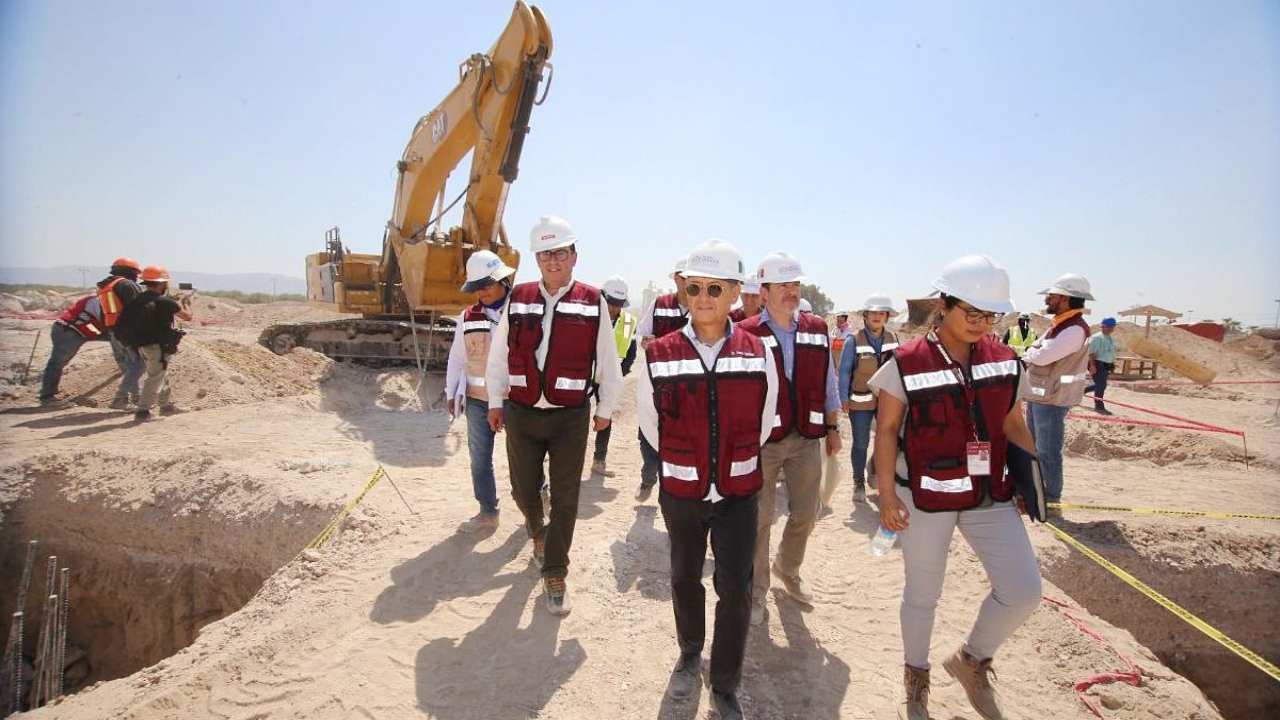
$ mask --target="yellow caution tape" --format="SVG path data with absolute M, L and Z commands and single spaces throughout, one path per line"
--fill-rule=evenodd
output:
M 384 468 L 379 464 L 373 475 L 357 495 L 340 511 L 336 514 L 330 522 L 304 549 L 318 549 L 326 542 L 341 523 L 362 500 L 365 496 L 384 475 Z
M 1131 508 L 1115 506 L 1063 503 L 1047 503 L 1048 507 L 1119 512 L 1129 512 L 1139 514 L 1168 515 L 1194 517 L 1280 521 L 1280 515 L 1272 515 L 1218 512 L 1179 510 L 1172 510 L 1145 508 Z
M 1215 641 L 1219 643 L 1264 672 L 1275 680 L 1280 681 L 1280 669 L 1252 651 L 1228 637 L 1215 628 L 1146 585 L 1132 576 L 1051 523 L 1044 524 L 1061 539 L 1093 560 L 1116 576 Z

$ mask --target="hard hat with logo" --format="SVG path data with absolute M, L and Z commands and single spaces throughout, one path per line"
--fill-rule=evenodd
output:
M 466 274 L 467 280 L 460 290 L 464 292 L 475 292 L 507 277 L 513 274 L 515 270 L 505 264 L 498 255 L 488 250 L 479 250 L 472 253 L 466 263 Z
M 725 240 L 714 238 L 699 245 L 687 258 L 686 267 L 680 272 L 685 278 L 702 277 L 743 282 L 743 266 L 742 257 L 738 250 Z
M 798 304 L 798 310 L 805 312 L 812 312 L 812 305 L 807 299 L 801 298 Z
M 578 239 L 573 229 L 568 222 L 561 218 L 547 215 L 541 217 L 530 232 L 530 246 L 535 253 L 569 246 L 575 244 Z
M 1043 295 L 1054 294 L 1090 300 L 1096 299 L 1091 295 L 1091 289 L 1089 281 L 1083 276 L 1075 273 L 1065 273 L 1057 278 L 1051 286 L 1037 293 Z
M 745 281 L 744 285 L 741 292 L 744 294 L 751 294 L 758 295 L 760 291 L 760 282 L 753 276 Z
M 991 312 L 1011 312 L 1015 309 L 1010 297 L 1009 277 L 1006 271 L 985 255 L 976 254 L 962 257 L 949 263 L 932 283 L 932 287 L 947 295 L 960 299 L 980 310 Z
M 140 272 L 141 268 L 138 262 L 128 257 L 119 257 L 112 262 L 111 269 L 122 268 L 131 269 L 136 272 Z
M 760 284 L 795 282 L 803 282 L 807 279 L 798 260 L 788 253 L 781 251 L 767 254 L 760 264 L 756 276 Z
M 861 312 L 886 312 L 890 318 L 895 316 L 899 313 L 893 307 L 892 299 L 886 294 L 877 292 L 870 295 L 866 298 L 861 308 Z
M 169 275 L 167 269 L 162 266 L 148 266 L 142 270 L 142 283 L 146 284 L 153 283 L 166 283 L 170 281 Z
M 625 279 L 618 275 L 614 275 L 606 279 L 601 286 L 601 288 L 606 300 L 609 304 L 624 308 L 629 306 L 628 299 L 628 285 Z

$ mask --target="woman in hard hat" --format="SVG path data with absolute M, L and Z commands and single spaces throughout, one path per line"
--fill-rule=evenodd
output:
M 515 269 L 507 266 L 497 254 L 487 250 L 479 250 L 471 254 L 466 263 L 466 281 L 460 290 L 475 293 L 477 302 L 463 310 L 458 320 L 447 366 L 446 379 L 447 410 L 451 418 L 466 415 L 471 469 L 474 496 L 479 505 L 478 514 L 459 525 L 458 532 L 469 533 L 495 529 L 499 523 L 499 507 L 492 456 L 496 433 L 489 427 L 488 416 L 489 395 L 484 381 L 492 329 L 499 321 L 510 290 Z
M 865 477 L 871 429 L 876 413 L 876 398 L 867 383 L 898 345 L 898 337 L 885 327 L 889 318 L 897 314 L 889 297 L 882 293 L 874 293 L 867 298 L 861 309 L 863 329 L 850 335 L 841 351 L 839 361 L 839 389 L 843 410 L 848 413 L 852 430 L 851 460 L 854 482 L 854 502 L 865 502 Z
M 966 642 L 943 662 L 943 668 L 963 686 L 969 702 L 984 719 L 997 720 L 1005 717 L 992 684 L 992 658 L 1001 644 L 1032 614 L 1041 596 L 1041 580 L 1036 558 L 1014 500 L 1015 486 L 1003 470 L 1009 442 L 1032 454 L 1035 448 L 1016 395 L 1023 371 L 1012 350 L 992 337 L 991 326 L 1012 309 L 1007 273 L 984 255 L 963 256 L 945 267 L 932 286 L 941 292 L 937 307 L 941 319 L 927 335 L 902 344 L 868 383 L 878 398 L 875 458 L 882 527 L 900 534 L 906 578 L 900 608 L 906 700 L 898 715 L 905 720 L 927 720 L 930 677 L 929 651 L 937 604 L 943 588 L 951 538 L 957 528 L 982 562 L 992 588 L 982 603 Z

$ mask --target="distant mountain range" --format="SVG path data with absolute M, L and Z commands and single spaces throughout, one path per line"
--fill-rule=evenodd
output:
M 217 274 L 171 270 L 172 283 L 191 283 L 199 290 L 236 290 L 248 293 L 257 292 L 280 295 L 305 293 L 305 281 L 301 278 L 264 273 Z M 108 274 L 110 268 L 86 266 L 62 266 L 49 268 L 0 267 L 0 284 L 32 284 L 80 287 L 92 286 Z

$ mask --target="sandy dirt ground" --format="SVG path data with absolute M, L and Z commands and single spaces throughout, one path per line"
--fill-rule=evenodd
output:
M 292 302 L 250 307 L 204 297 L 170 373 L 180 413 L 142 424 L 106 408 L 116 381 L 108 347 L 90 343 L 68 368 L 62 391 L 76 406 L 49 412 L 33 406 L 47 348 L 47 318 L 0 318 L 0 528 L 5 546 L 0 610 L 12 612 L 23 545 L 39 532 L 41 554 L 61 554 L 79 569 L 71 596 L 71 695 L 28 716 L 71 719 L 438 718 L 445 720 L 716 717 L 707 688 L 685 703 L 664 696 L 677 652 L 670 601 L 666 535 L 655 501 L 634 502 L 639 466 L 632 377 L 612 435 L 608 477 L 585 477 L 568 581 L 574 610 L 561 620 L 547 614 L 529 543 L 507 489 L 505 452 L 496 452 L 502 524 L 492 534 L 457 535 L 456 526 L 474 513 L 464 422 L 450 423 L 440 404 L 441 379 L 341 365 L 303 349 L 278 357 L 255 343 L 270 322 L 331 318 Z M 1253 718 L 1280 713 L 1279 683 L 1099 566 L 1048 527 L 1029 527 L 1045 576 L 1045 601 L 996 657 L 997 681 L 1012 718 Z M 1113 386 L 1109 399 L 1247 435 L 1104 422 L 1083 406 L 1067 421 L 1066 503 L 1280 516 L 1280 356 L 1275 343 L 1247 336 L 1219 345 L 1177 329 L 1156 327 L 1151 337 L 1218 371 L 1217 381 L 1249 384 Z M 897 609 L 903 575 L 900 552 L 873 559 L 867 543 L 878 522 L 874 504 L 853 504 L 846 456 L 840 471 L 846 478 L 812 537 L 803 570 L 816 592 L 813 608 L 771 590 L 766 624 L 751 631 L 740 697 L 750 718 L 893 718 L 901 695 L 901 647 Z M 1280 664 L 1280 553 L 1276 520 L 1154 514 L 1068 508 L 1056 527 L 1269 663 Z M 988 588 L 981 565 L 957 534 L 933 638 L 933 718 L 977 720 L 960 687 L 941 670 L 941 660 L 962 641 Z M 386 471 L 320 548 L 303 549 L 362 490 L 380 465 Z M 1116 406 L 1117 418 L 1171 424 L 1188 423 Z M 1130 671 L 1137 684 L 1104 681 L 1076 691 L 1077 682 Z M 707 563 L 708 627 L 715 599 Z M 38 333 L 28 382 L 20 385 Z M 1143 331 L 1122 323 L 1118 338 Z

